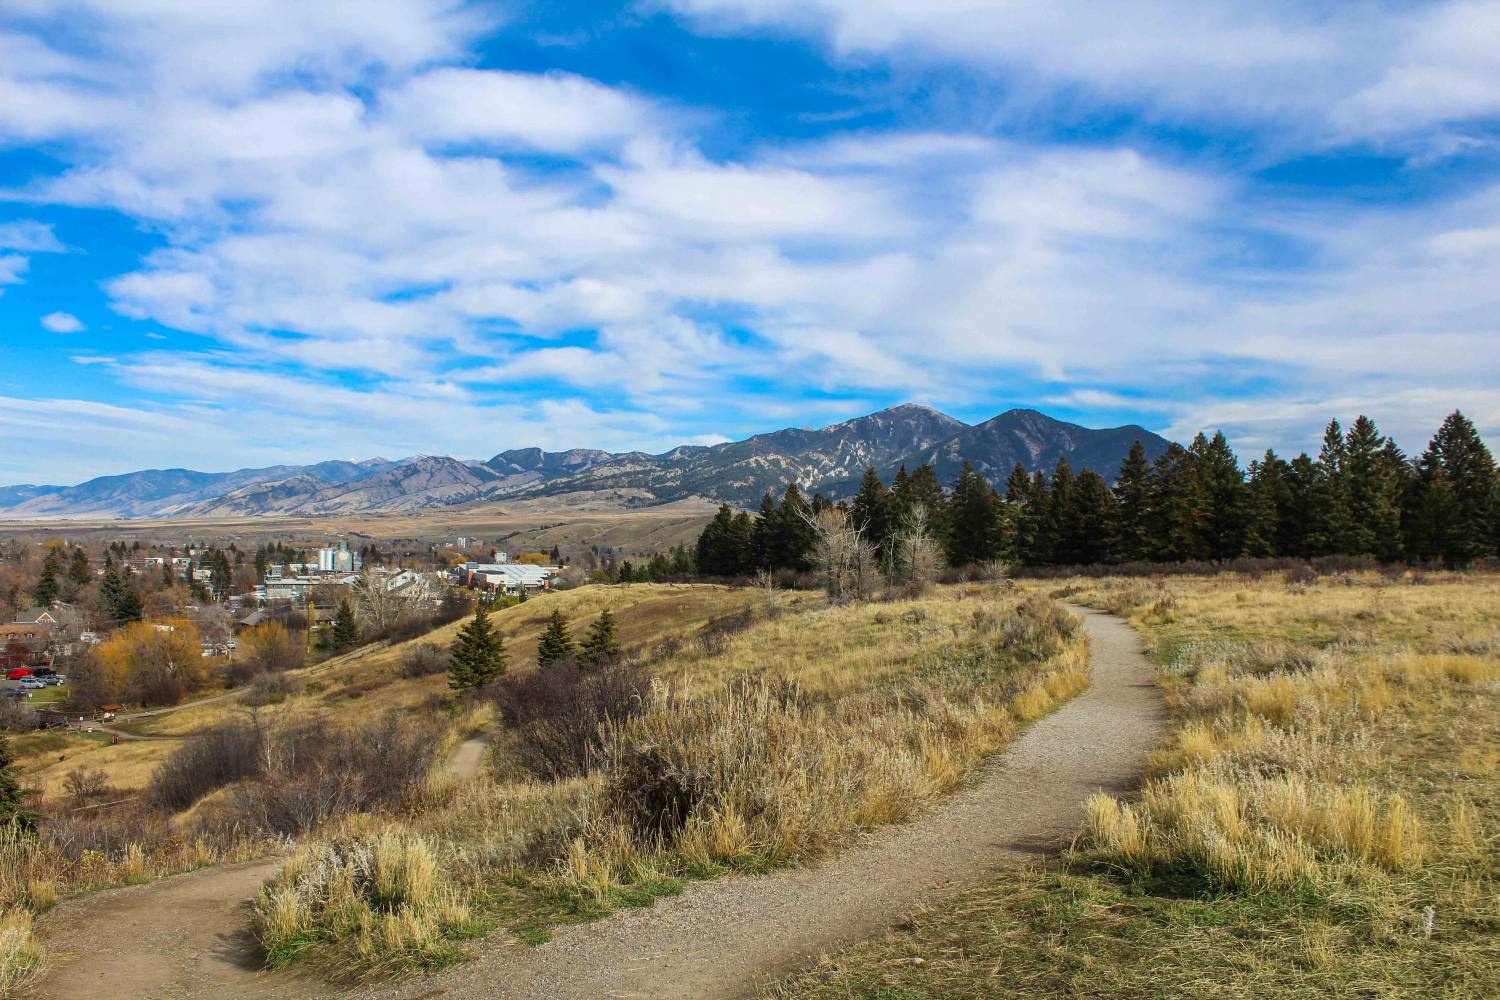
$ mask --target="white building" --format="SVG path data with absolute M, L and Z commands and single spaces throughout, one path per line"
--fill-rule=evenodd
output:
M 357 572 L 360 568 L 361 561 L 356 553 L 352 552 L 349 548 L 346 540 L 340 539 L 336 547 L 318 549 L 318 572 L 331 573 L 348 573 Z
M 506 594 L 518 594 L 523 588 L 527 591 L 551 590 L 551 578 L 558 570 L 554 567 L 536 566 L 527 564 L 467 562 L 455 571 L 459 584 Z

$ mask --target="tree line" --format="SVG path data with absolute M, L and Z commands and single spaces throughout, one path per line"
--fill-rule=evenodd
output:
M 896 562 L 914 516 L 925 521 L 951 567 L 1006 561 L 1030 566 L 1227 560 L 1243 557 L 1371 556 L 1383 560 L 1461 565 L 1500 553 L 1500 481 L 1495 462 L 1471 421 L 1456 411 L 1446 418 L 1422 454 L 1412 460 L 1365 415 L 1345 430 L 1336 419 L 1328 423 L 1318 455 L 1283 459 L 1270 449 L 1243 468 L 1223 434 L 1198 434 L 1186 448 L 1174 442 L 1152 463 L 1140 441 L 1133 444 L 1112 483 L 1090 470 L 1075 472 L 1064 457 L 1049 475 L 1016 465 L 999 491 L 967 463 L 949 490 L 943 490 L 930 466 L 899 470 L 889 487 L 871 467 L 854 497 L 835 505 L 819 494 L 807 500 L 793 483 L 778 501 L 768 492 L 754 515 L 724 505 L 698 538 L 696 565 L 700 575 L 725 577 L 784 570 L 804 573 L 813 565 L 818 513 L 837 507 L 887 568 Z

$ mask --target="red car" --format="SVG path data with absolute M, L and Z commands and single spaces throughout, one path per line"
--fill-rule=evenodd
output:
M 30 669 L 23 667 L 17 667 L 10 670 L 6 676 L 7 680 L 19 680 L 26 677 L 31 676 L 32 672 Z

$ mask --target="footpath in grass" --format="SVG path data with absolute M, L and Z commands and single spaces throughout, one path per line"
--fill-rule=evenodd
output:
M 1370 575 L 1305 582 L 1223 577 L 1166 581 L 1082 581 L 1058 589 L 1071 599 L 1127 614 L 1148 639 L 1176 719 L 1176 736 L 1153 760 L 1154 777 L 1135 801 L 1097 800 L 1075 851 L 1036 869 L 1006 873 L 917 915 L 890 934 L 858 946 L 771 991 L 777 997 L 848 998 L 985 997 L 1479 997 L 1500 992 L 1500 577 L 1453 575 L 1395 579 Z

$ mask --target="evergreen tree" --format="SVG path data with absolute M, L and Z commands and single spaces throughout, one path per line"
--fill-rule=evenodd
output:
M 1245 503 L 1244 554 L 1253 557 L 1269 557 L 1277 554 L 1277 548 L 1281 514 L 1289 499 L 1289 491 L 1286 481 L 1287 470 L 1285 462 L 1268 449 L 1262 458 L 1250 462 Z
M 1222 432 L 1216 432 L 1211 441 L 1200 433 L 1194 440 L 1191 451 L 1198 466 L 1198 474 L 1206 504 L 1205 540 L 1209 557 L 1216 560 L 1236 559 L 1243 551 L 1245 528 L 1245 481 L 1234 454 Z
M 1475 426 L 1458 410 L 1445 419 L 1434 439 L 1437 450 L 1457 504 L 1459 522 L 1455 530 L 1457 549 L 1449 558 L 1461 563 L 1496 553 L 1497 518 L 1500 514 L 1500 487 L 1494 458 L 1479 436 Z
M 110 613 L 112 624 L 121 625 L 140 619 L 142 610 L 140 596 L 132 586 L 124 580 L 112 565 L 107 567 L 100 585 L 100 592 L 106 607 Z
M 92 575 L 89 566 L 89 562 L 86 552 L 81 548 L 75 548 L 72 552 L 68 572 L 68 579 L 75 587 L 87 584 L 90 580 Z
M 1361 414 L 1346 433 L 1345 446 L 1346 477 L 1349 512 L 1347 529 L 1342 550 L 1352 554 L 1371 554 L 1387 561 L 1398 558 L 1402 552 L 1401 505 L 1404 482 L 1405 458 L 1393 444 L 1380 434 L 1373 420 Z
M 1313 554 L 1312 528 L 1318 493 L 1319 472 L 1316 463 L 1304 451 L 1288 464 L 1286 478 L 1287 507 L 1279 514 L 1277 554 L 1282 556 L 1307 557 Z
M 816 497 L 811 505 L 805 500 L 795 482 L 789 484 L 783 495 L 775 520 L 771 544 L 774 557 L 773 568 L 783 568 L 805 573 L 812 567 L 812 552 L 816 544 L 816 533 L 809 520 L 819 509 L 819 503 L 827 504 L 826 498 Z
M 778 521 L 779 512 L 775 501 L 769 489 L 763 495 L 758 511 L 752 522 L 751 539 L 750 546 L 753 564 L 758 569 L 778 569 L 777 537 L 779 528 Z
M 1423 562 L 1449 561 L 1462 546 L 1459 528 L 1461 517 L 1459 505 L 1440 458 L 1432 446 L 1417 461 L 1416 475 L 1407 490 L 1403 503 L 1402 523 L 1404 549 L 1408 557 Z
M 576 659 L 577 651 L 566 620 L 558 609 L 554 609 L 539 640 L 537 656 L 538 666 L 544 669 L 558 662 Z
M 16 773 L 14 753 L 10 744 L 9 738 L 4 732 L 0 732 L 0 827 L 13 823 L 28 831 L 34 829 L 35 817 L 22 806 L 27 792 L 20 784 Z
M 1207 540 L 1208 521 L 1208 504 L 1198 472 L 1198 464 L 1187 450 L 1173 442 L 1153 466 L 1150 525 L 1155 558 L 1164 561 L 1206 560 L 1210 552 Z
M 849 514 L 850 523 L 876 551 L 883 561 L 889 554 L 889 543 L 896 525 L 894 499 L 872 465 L 865 472 L 860 489 L 850 503 Z
M 1085 470 L 1077 476 L 1065 517 L 1070 558 L 1079 565 L 1095 565 L 1110 562 L 1117 547 L 1116 532 L 1116 514 L 1113 495 L 1102 477 L 1091 470 Z
M 1339 422 L 1335 418 L 1325 429 L 1323 444 L 1315 464 L 1312 496 L 1311 519 L 1306 543 L 1309 555 L 1329 555 L 1348 551 L 1351 528 L 1346 447 Z
M 494 630 L 484 605 L 478 604 L 472 619 L 459 632 L 451 657 L 448 673 L 448 683 L 453 690 L 460 693 L 473 693 L 482 689 L 506 670 L 506 660 L 502 639 Z
M 44 608 L 50 607 L 53 601 L 57 599 L 60 589 L 53 566 L 47 563 L 43 568 L 33 589 L 33 596 L 37 603 Z
M 1005 499 L 1008 517 L 1013 529 L 1013 544 L 1017 559 L 1025 565 L 1037 565 L 1042 561 L 1038 541 L 1042 528 L 1041 522 L 1047 517 L 1045 495 L 1038 496 L 1033 489 L 1034 480 L 1021 463 L 1017 462 L 1006 482 Z
M 359 632 L 353 608 L 346 598 L 340 602 L 336 612 L 331 633 L 331 639 L 332 647 L 337 650 L 347 649 L 355 645 L 359 639 Z
M 949 504 L 946 545 L 948 559 L 951 565 L 959 566 L 996 560 L 1006 554 L 1007 535 L 1004 522 L 1003 505 L 995 492 L 966 460 Z
M 611 611 L 607 607 L 589 628 L 581 649 L 581 662 L 594 667 L 605 665 L 619 658 L 621 651 L 616 634 L 616 625 Z
M 169 589 L 175 586 L 176 582 L 170 557 L 167 557 L 161 565 L 161 570 L 162 584 L 163 588 Z
M 1117 515 L 1117 556 L 1121 561 L 1130 562 L 1148 561 L 1154 556 L 1149 527 L 1151 488 L 1151 470 L 1143 444 L 1136 439 L 1123 462 L 1113 490 Z
M 928 513 L 930 522 L 935 531 L 941 532 L 943 528 L 947 499 L 932 466 L 925 463 L 912 472 L 907 488 L 903 509 L 907 511 L 920 504 Z
M 711 522 L 705 527 L 698 540 L 697 564 L 700 572 L 707 576 L 737 576 L 749 571 L 750 547 L 752 528 L 748 518 L 742 511 L 738 516 L 728 504 L 723 504 Z
M 1078 552 L 1083 540 L 1078 537 L 1079 527 L 1073 523 L 1076 481 L 1070 464 L 1065 457 L 1060 457 L 1054 469 L 1050 484 L 1050 494 L 1047 498 L 1045 530 L 1050 537 L 1050 552 L 1048 561 L 1057 564 L 1077 564 L 1081 562 Z

